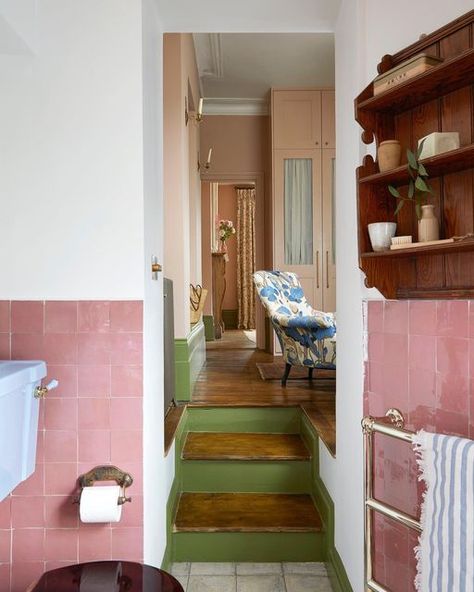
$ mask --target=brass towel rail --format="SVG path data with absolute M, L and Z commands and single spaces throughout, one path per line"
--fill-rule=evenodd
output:
M 380 592 L 390 592 L 389 590 L 374 580 L 372 565 L 372 515 L 374 511 L 378 512 L 421 533 L 421 526 L 419 521 L 407 514 L 389 505 L 374 499 L 373 474 L 373 434 L 378 433 L 410 443 L 413 442 L 414 432 L 404 429 L 405 421 L 403 415 L 399 410 L 392 408 L 387 411 L 385 417 L 379 418 L 367 416 L 362 419 L 362 428 L 364 436 L 364 451 L 365 465 L 364 476 L 365 498 L 365 522 L 364 526 L 365 552 L 365 585 L 367 591 Z

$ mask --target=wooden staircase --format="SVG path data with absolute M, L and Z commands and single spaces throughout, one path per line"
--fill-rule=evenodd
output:
M 324 533 L 321 518 L 311 496 L 311 455 L 299 434 L 290 433 L 220 432 L 190 431 L 186 436 L 180 457 L 181 490 L 173 522 L 173 553 L 175 561 L 316 561 L 324 559 Z

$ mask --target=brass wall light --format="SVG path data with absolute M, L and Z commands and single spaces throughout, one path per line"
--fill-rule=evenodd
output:
M 198 108 L 197 112 L 195 112 L 189 111 L 188 104 L 188 99 L 186 95 L 185 100 L 185 124 L 188 125 L 189 119 L 192 118 L 198 123 L 202 121 L 203 117 L 203 98 L 200 98 L 199 101 Z
M 205 165 L 201 165 L 199 152 L 198 151 L 198 155 L 197 170 L 200 171 L 203 167 L 207 170 L 209 170 L 211 165 L 212 149 L 213 151 L 212 146 L 209 150 L 207 160 L 204 164 Z

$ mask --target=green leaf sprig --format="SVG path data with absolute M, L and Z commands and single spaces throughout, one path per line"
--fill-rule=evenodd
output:
M 403 196 L 394 185 L 389 185 L 388 188 L 392 196 L 399 200 L 394 214 L 397 215 L 406 202 L 410 202 L 415 205 L 416 215 L 419 220 L 422 216 L 422 211 L 421 207 L 427 200 L 428 194 L 433 193 L 433 190 L 427 182 L 428 174 L 425 167 L 420 161 L 420 157 L 425 140 L 420 143 L 416 153 L 407 148 L 407 168 L 410 178 L 408 186 L 407 195 Z

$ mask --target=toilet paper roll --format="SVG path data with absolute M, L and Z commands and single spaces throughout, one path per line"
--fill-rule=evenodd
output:
M 111 561 L 107 562 L 87 565 L 82 570 L 79 588 L 80 592 L 118 592 L 120 588 L 120 578 L 122 574 L 122 566 L 120 562 Z
M 117 522 L 121 519 L 122 506 L 118 504 L 118 499 L 121 494 L 121 489 L 119 485 L 113 486 L 92 486 L 83 488 L 80 499 L 80 518 L 82 522 L 91 523 Z

